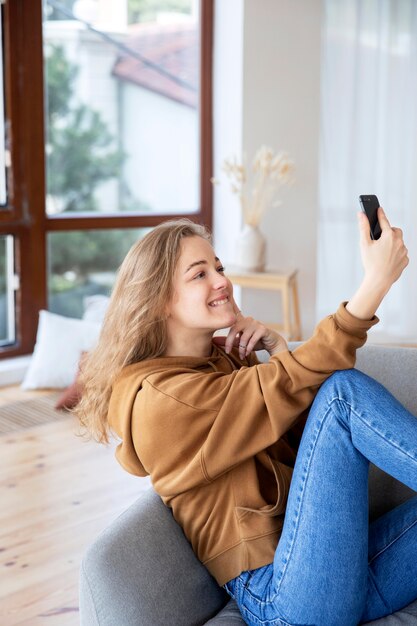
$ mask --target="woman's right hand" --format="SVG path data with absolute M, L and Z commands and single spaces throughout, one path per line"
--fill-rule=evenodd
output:
M 246 317 L 237 309 L 236 321 L 230 328 L 227 338 L 218 336 L 212 339 L 215 343 L 224 345 L 226 353 L 230 353 L 232 347 L 238 347 L 239 351 L 239 355 L 242 360 L 248 356 L 253 350 L 266 350 L 272 355 L 288 349 L 287 343 L 283 337 L 278 333 L 251 317 Z
M 376 284 L 380 284 L 381 288 L 388 291 L 392 285 L 401 275 L 403 271 L 408 264 L 408 252 L 403 240 L 403 234 L 400 228 L 391 227 L 383 209 L 379 206 L 378 213 L 378 219 L 382 232 L 380 239 L 375 241 L 371 239 L 368 220 L 364 213 L 360 213 L 360 244 L 362 260 L 365 272 L 365 279 L 372 281 Z
M 364 269 L 364 279 L 358 290 L 348 303 L 346 308 L 354 316 L 363 319 L 371 319 L 385 296 L 394 282 L 398 279 L 409 262 L 407 249 L 404 243 L 401 229 L 391 226 L 381 206 L 378 210 L 378 220 L 381 227 L 382 233 L 378 240 L 371 240 L 369 222 L 364 213 L 359 213 L 360 241 L 361 256 Z

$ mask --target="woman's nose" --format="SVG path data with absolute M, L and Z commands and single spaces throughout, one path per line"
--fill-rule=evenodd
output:
M 227 287 L 228 283 L 228 279 L 224 275 L 217 272 L 216 271 L 216 276 L 214 280 L 214 288 L 219 289 Z

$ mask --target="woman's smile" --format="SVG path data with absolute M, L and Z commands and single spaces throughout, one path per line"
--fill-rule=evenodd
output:
M 217 299 L 210 302 L 208 306 L 215 307 L 219 306 L 229 303 L 229 298 L 228 296 L 224 296 L 222 297 Z

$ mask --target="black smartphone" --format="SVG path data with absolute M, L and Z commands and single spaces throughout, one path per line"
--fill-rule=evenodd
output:
M 370 225 L 370 234 L 372 239 L 375 240 L 379 239 L 382 233 L 380 225 L 378 221 L 377 212 L 380 205 L 378 199 L 376 195 L 360 195 L 359 198 L 361 205 L 362 209 L 368 218 Z

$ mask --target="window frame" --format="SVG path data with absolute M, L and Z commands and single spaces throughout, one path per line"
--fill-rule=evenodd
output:
M 7 0 L 3 7 L 4 82 L 6 125 L 12 165 L 8 170 L 8 195 L 6 209 L 0 211 L 0 234 L 12 234 L 15 238 L 15 266 L 20 285 L 16 293 L 16 343 L 10 346 L 0 347 L 0 359 L 30 353 L 35 343 L 39 310 L 47 308 L 47 233 L 77 230 L 153 227 L 167 219 L 185 217 L 212 228 L 212 203 L 213 193 L 211 181 L 213 165 L 212 128 L 212 88 L 214 11 L 213 0 L 200 0 L 200 83 L 199 116 L 200 160 L 200 193 L 199 210 L 195 213 L 155 213 L 143 215 L 128 213 L 102 215 L 98 217 L 91 215 L 46 215 L 44 88 L 42 13 L 42 0 Z

